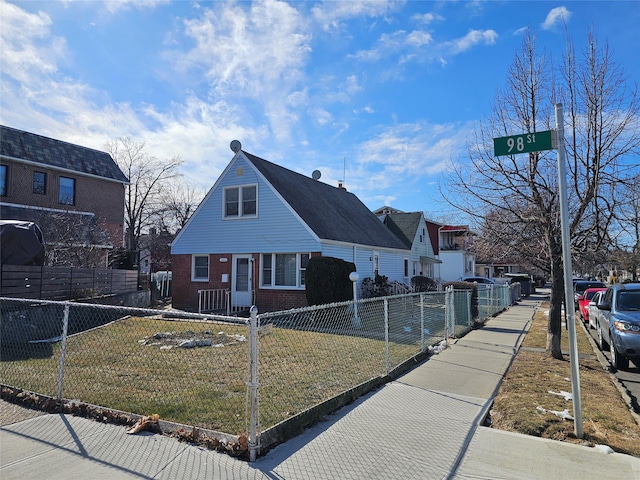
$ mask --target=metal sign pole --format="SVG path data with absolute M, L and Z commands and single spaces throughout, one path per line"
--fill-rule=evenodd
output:
M 564 124 L 562 104 L 558 102 L 555 106 L 556 128 L 556 143 L 558 166 L 561 225 L 565 291 L 565 315 L 567 324 L 569 340 L 572 392 L 574 416 L 574 431 L 577 438 L 583 438 L 581 400 L 578 355 L 575 320 L 574 297 L 572 278 L 572 267 L 568 213 L 568 207 L 564 150 Z

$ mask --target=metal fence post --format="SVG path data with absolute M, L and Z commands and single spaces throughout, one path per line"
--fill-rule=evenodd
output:
M 62 334 L 61 347 L 59 367 L 59 371 L 57 387 L 57 393 L 56 398 L 59 403 L 61 401 L 64 370 L 64 366 L 66 349 L 67 337 L 68 329 L 69 307 L 69 302 L 64 302 L 63 329 Z
M 386 297 L 383 301 L 384 309 L 384 319 L 385 341 L 385 369 L 387 375 L 389 372 L 389 319 L 388 304 L 388 300 Z
M 471 305 L 472 291 L 468 290 L 466 292 L 466 302 L 467 310 L 468 322 L 468 326 L 470 329 L 474 322 Z
M 259 417 L 258 386 L 259 386 L 258 371 L 258 331 L 257 308 L 254 304 L 250 310 L 250 321 L 249 336 L 250 340 L 249 351 L 250 380 L 247 384 L 250 390 L 250 414 L 249 437 L 248 442 L 250 462 L 255 462 L 259 446 L 257 436 Z
M 450 310 L 450 306 L 451 286 L 445 288 L 445 298 L 444 305 L 445 309 L 444 322 L 444 332 L 443 334 L 445 343 L 448 338 L 449 320 Z
M 424 314 L 425 307 L 424 303 L 425 297 L 424 299 L 425 294 L 424 293 L 420 293 L 420 318 L 421 340 L 421 351 L 425 351 L 426 346 L 425 345 L 425 335 Z

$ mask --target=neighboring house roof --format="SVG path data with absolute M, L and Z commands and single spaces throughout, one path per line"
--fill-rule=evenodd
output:
M 321 239 L 364 245 L 406 250 L 405 244 L 386 227 L 356 196 L 342 188 L 337 188 L 292 171 L 251 154 L 241 151 L 315 234 Z
M 373 211 L 374 214 L 377 215 L 397 213 L 406 213 L 402 211 L 389 206 L 383 206 Z
M 0 154 L 13 159 L 27 161 L 104 178 L 128 184 L 128 179 L 108 153 L 77 145 L 0 125 Z
M 444 225 L 441 227 L 441 231 L 448 231 L 465 232 L 469 231 L 469 227 L 467 226 L 458 226 Z
M 412 212 L 410 213 L 390 213 L 385 216 L 384 223 L 394 234 L 400 238 L 407 247 L 411 248 L 418 228 L 424 215 L 420 212 Z

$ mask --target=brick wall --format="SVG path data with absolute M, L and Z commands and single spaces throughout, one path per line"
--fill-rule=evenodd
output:
M 172 255 L 172 306 L 175 308 L 190 311 L 197 311 L 198 307 L 198 290 L 217 289 L 231 289 L 231 273 L 232 266 L 231 255 L 209 254 L 209 281 L 203 282 L 199 281 L 195 282 L 191 280 L 192 272 L 192 255 L 188 254 L 182 254 L 180 255 Z M 227 274 L 228 279 L 227 283 L 222 281 L 223 274 Z M 226 258 L 226 262 L 220 260 Z
M 232 267 L 232 255 L 209 255 L 209 282 L 195 282 L 191 281 L 192 255 L 182 254 L 180 255 L 172 255 L 172 304 L 174 308 L 190 311 L 197 311 L 198 305 L 198 290 L 211 289 L 231 289 Z M 308 306 L 304 290 L 261 289 L 257 287 L 259 276 L 259 254 L 253 254 L 256 260 L 253 264 L 253 277 L 256 288 L 255 301 L 259 312 L 277 311 Z M 222 274 L 227 274 L 229 282 L 222 282 Z M 220 261 L 226 257 L 227 261 Z
M 258 289 L 256 296 L 256 304 L 259 313 L 284 310 L 304 307 L 308 305 L 306 298 L 306 294 L 304 290 L 272 290 Z
M 125 186 L 121 183 L 69 172 L 63 172 L 49 168 L 44 165 L 34 165 L 3 159 L 2 163 L 8 167 L 7 195 L 1 198 L 3 202 L 65 211 L 94 213 L 98 222 L 110 236 L 114 246 L 120 246 L 122 242 L 124 215 Z M 61 176 L 75 179 L 75 205 L 60 204 L 58 200 L 59 186 L 59 180 Z M 46 189 L 45 194 L 39 194 L 33 193 L 33 176 L 35 171 L 46 173 Z

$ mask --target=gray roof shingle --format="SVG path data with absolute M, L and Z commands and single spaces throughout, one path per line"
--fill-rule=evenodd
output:
M 108 153 L 77 145 L 8 127 L 0 125 L 0 154 L 6 156 L 15 158 L 101 177 L 124 183 L 129 183 L 127 178 Z
M 384 223 L 391 231 L 399 237 L 408 248 L 412 247 L 415 236 L 423 215 L 421 212 L 411 212 L 409 213 L 393 213 L 385 215 Z
M 261 173 L 320 239 L 337 241 L 370 246 L 407 250 L 406 246 L 354 195 L 341 188 L 337 188 L 292 171 L 246 152 L 242 150 L 246 157 Z

